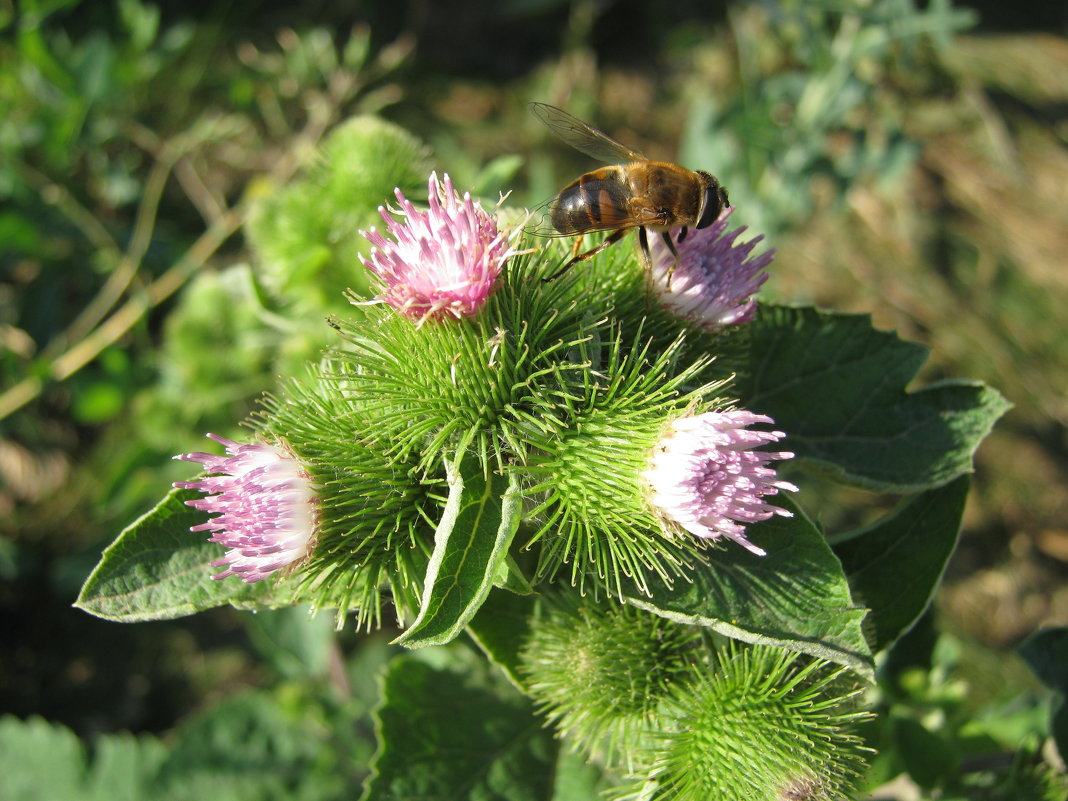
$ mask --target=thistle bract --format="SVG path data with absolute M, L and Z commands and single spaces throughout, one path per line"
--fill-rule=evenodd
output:
M 782 490 L 797 491 L 793 484 L 778 479 L 775 470 L 767 465 L 772 461 L 792 458 L 793 453 L 755 451 L 757 447 L 778 441 L 786 435 L 782 432 L 751 431 L 747 427 L 758 423 L 771 424 L 771 418 L 745 411 L 707 413 L 677 419 L 654 449 L 645 478 L 651 489 L 650 501 L 660 512 L 664 519 L 701 538 L 727 537 L 757 555 L 766 555 L 764 550 L 750 542 L 745 533 L 746 525 L 778 515 L 791 516 L 790 512 L 766 503 L 763 499 Z
M 584 750 L 601 753 L 609 763 L 615 754 L 629 759 L 629 754 L 656 726 L 658 707 L 697 655 L 702 633 L 698 627 L 682 626 L 626 605 L 612 603 L 597 605 L 590 601 L 579 603 L 565 597 L 549 600 L 543 613 L 534 621 L 521 654 L 521 672 L 531 695 L 564 736 Z
M 491 295 L 505 260 L 512 254 L 506 235 L 499 230 L 493 217 L 466 193 L 461 198 L 455 191 L 448 175 L 439 183 L 436 173 L 432 173 L 428 183 L 429 207 L 426 211 L 417 210 L 399 189 L 395 190 L 399 209 L 379 207 L 392 242 L 374 228 L 362 234 L 374 246 L 363 264 L 384 282 L 386 288 L 379 298 L 404 315 L 420 323 L 449 315 L 459 318 L 476 314 Z
M 316 518 L 316 494 L 311 482 L 293 455 L 280 447 L 264 444 L 240 444 L 210 433 L 210 438 L 225 446 L 227 457 L 197 451 L 174 457 L 203 464 L 207 475 L 193 481 L 175 482 L 175 487 L 203 492 L 209 496 L 187 501 L 187 506 L 218 515 L 190 530 L 214 532 L 209 540 L 229 548 L 224 558 L 211 564 L 227 569 L 212 577 L 218 580 L 235 574 L 248 583 L 259 581 L 307 556 L 313 540 Z
M 667 720 L 658 734 L 659 745 L 653 749 L 649 775 L 655 783 L 643 797 L 651 800 L 736 801 L 797 798 L 830 801 L 851 797 L 867 750 L 854 729 L 870 715 L 857 709 L 857 688 L 838 667 L 767 646 L 739 647 L 733 644 L 718 648 L 709 665 L 693 671 L 691 682 L 677 682 L 664 708 Z

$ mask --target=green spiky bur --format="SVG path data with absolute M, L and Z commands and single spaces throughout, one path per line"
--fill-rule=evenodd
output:
M 566 565 L 571 582 L 584 587 L 588 580 L 621 596 L 625 579 L 645 592 L 647 571 L 669 583 L 699 561 L 706 544 L 698 539 L 667 537 L 646 501 L 641 477 L 649 454 L 670 419 L 698 406 L 704 409 L 722 406 L 723 383 L 701 384 L 708 357 L 685 361 L 685 337 L 678 335 L 659 351 L 639 319 L 628 339 L 621 323 L 610 322 L 612 293 L 582 292 L 595 282 L 582 273 L 546 285 L 539 279 L 553 270 L 553 257 L 526 255 L 513 260 L 485 308 L 474 318 L 415 325 L 383 305 L 364 307 L 363 321 L 336 323 L 348 346 L 336 358 L 348 368 L 348 391 L 362 399 L 392 457 L 415 461 L 425 471 L 449 458 L 458 441 L 468 442 L 488 471 L 516 471 L 523 478 L 533 532 L 524 545 L 538 548 L 537 579 L 552 578 Z M 632 254 L 615 282 L 633 282 L 642 269 Z
M 514 259 L 493 297 L 477 317 L 415 325 L 384 305 L 356 305 L 350 319 L 333 321 L 345 343 L 317 365 L 308 379 L 291 382 L 267 401 L 253 422 L 263 440 L 282 443 L 297 456 L 317 492 L 317 529 L 311 554 L 280 581 L 291 596 L 337 611 L 339 621 L 352 612 L 359 627 L 380 623 L 382 592 L 390 594 L 402 620 L 413 618 L 420 604 L 428 562 L 447 503 L 446 465 L 469 453 L 484 474 L 510 474 L 526 499 L 528 525 L 525 546 L 537 554 L 536 568 L 517 582 L 550 579 L 566 566 L 572 582 L 621 594 L 623 578 L 641 589 L 647 570 L 670 582 L 700 558 L 703 542 L 666 537 L 646 503 L 640 477 L 649 451 L 670 419 L 701 403 L 713 403 L 718 386 L 699 384 L 705 357 L 686 364 L 682 336 L 657 352 L 639 320 L 630 339 L 623 338 L 622 323 L 609 322 L 611 294 L 586 293 L 592 277 L 580 274 L 546 285 L 539 278 L 555 268 L 555 248 L 541 255 L 527 254 Z M 632 255 L 625 266 L 641 278 L 641 268 Z M 624 270 L 616 281 L 634 281 Z
M 604 325 L 604 321 L 590 315 L 566 292 L 567 284 L 551 285 L 537 292 L 538 267 L 528 255 L 512 261 L 495 295 L 475 318 L 431 322 L 420 327 L 383 305 L 363 306 L 357 319 L 335 322 L 347 345 L 336 356 L 351 365 L 351 391 L 364 397 L 393 454 L 406 458 L 414 453 L 424 466 L 440 462 L 458 441 L 470 441 L 473 449 L 496 467 L 524 461 L 532 398 L 544 376 L 554 371 L 582 372 L 587 366 L 571 357 L 572 351 Z
M 775 648 L 722 643 L 717 646 L 697 627 L 676 624 L 629 607 L 581 600 L 571 592 L 548 597 L 541 615 L 536 616 L 520 653 L 523 684 L 569 747 L 632 778 L 615 791 L 614 798 L 773 801 L 796 798 L 826 801 L 842 798 L 854 785 L 866 750 L 852 729 L 869 715 L 857 709 L 858 686 L 838 667 Z
M 557 390 L 541 401 L 542 432 L 527 468 L 536 481 L 530 492 L 544 498 L 530 516 L 540 524 L 529 542 L 541 544 L 539 575 L 551 577 L 567 564 L 571 582 L 582 588 L 588 574 L 605 583 L 610 592 L 621 594 L 625 577 L 642 592 L 646 591 L 645 574 L 650 571 L 668 583 L 687 572 L 706 547 L 700 539 L 668 537 L 645 499 L 645 488 L 641 478 L 651 451 L 664 432 L 667 421 L 700 403 L 716 403 L 717 384 L 686 389 L 699 375 L 704 360 L 679 368 L 678 359 L 683 340 L 678 339 L 656 357 L 638 340 L 626 348 L 618 335 L 583 354 L 591 367 L 578 384 L 561 381 Z
M 316 543 L 308 559 L 290 580 L 296 583 L 296 594 L 322 608 L 336 608 L 339 624 L 350 610 L 356 615 L 357 625 L 378 626 L 381 618 L 381 591 L 388 588 L 401 619 L 413 615 L 432 542 L 434 522 L 444 502 L 442 494 L 443 472 L 425 472 L 388 456 L 362 403 L 340 389 L 346 378 L 346 367 L 326 359 L 308 380 L 289 383 L 284 395 L 268 399 L 260 419 L 265 436 L 284 442 L 296 453 L 315 486 L 319 500 Z
M 283 187 L 271 187 L 257 199 L 245 229 L 255 257 L 257 271 L 267 289 L 282 305 L 294 305 L 320 320 L 324 312 L 344 309 L 344 291 L 354 288 L 365 295 L 370 284 L 357 256 L 368 247 L 358 231 L 381 223 L 377 208 L 392 199 L 395 186 L 413 197 L 425 196 L 426 176 L 431 168 L 428 147 L 396 124 L 371 116 L 357 116 L 339 125 L 325 141 L 306 172 Z
M 866 749 L 852 727 L 871 715 L 857 709 L 856 698 L 859 689 L 845 678 L 843 669 L 780 649 L 763 646 L 739 646 L 732 642 L 716 650 L 709 664 L 692 669 L 689 680 L 676 683 L 665 705 L 664 724 L 648 757 L 648 771 L 629 791 L 645 798 L 684 801 L 757 801 L 802 798 L 812 801 L 832 801 L 849 796 L 863 766 Z
M 640 477 L 649 449 L 671 419 L 698 406 L 718 404 L 718 386 L 700 384 L 704 356 L 687 362 L 682 336 L 658 350 L 639 321 L 614 318 L 610 293 L 600 293 L 597 271 L 581 271 L 547 285 L 539 279 L 558 268 L 559 247 L 514 258 L 491 299 L 476 317 L 415 324 L 382 305 L 357 305 L 348 321 L 333 321 L 345 341 L 313 370 L 310 378 L 285 385 L 252 421 L 258 439 L 281 445 L 298 460 L 316 492 L 316 527 L 308 555 L 276 577 L 267 592 L 249 590 L 247 602 L 210 588 L 198 602 L 281 603 L 302 600 L 337 610 L 339 623 L 351 611 L 359 627 L 380 622 L 382 593 L 391 594 L 402 621 L 418 616 L 431 641 L 457 636 L 494 583 L 523 592 L 567 568 L 573 582 L 621 596 L 624 583 L 641 591 L 651 570 L 666 584 L 699 560 L 703 544 L 693 539 L 666 537 L 647 506 Z M 107 581 L 123 582 L 128 570 L 158 552 L 152 542 L 173 509 L 165 504 L 125 533 L 124 566 Z M 508 548 L 525 508 L 527 522 L 519 542 L 535 553 L 535 566 L 524 572 Z M 643 269 L 631 253 L 610 285 L 641 279 Z M 483 536 L 451 529 L 480 521 L 491 528 Z M 145 584 L 138 603 L 157 607 L 155 588 Z M 98 581 L 91 593 L 110 595 L 111 588 Z M 494 549 L 483 550 L 485 538 L 498 541 Z M 607 480 L 606 454 L 616 479 Z
M 617 758 L 627 761 L 633 750 L 655 730 L 658 707 L 695 658 L 701 638 L 700 628 L 677 625 L 630 607 L 609 603 L 596 604 L 566 593 L 548 597 L 546 612 L 532 624 L 532 629 L 520 655 L 528 691 L 571 746 L 611 764 Z

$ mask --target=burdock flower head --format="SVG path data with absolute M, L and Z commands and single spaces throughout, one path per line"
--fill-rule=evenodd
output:
M 772 261 L 775 251 L 771 250 L 750 259 L 750 254 L 763 237 L 759 236 L 743 244 L 735 244 L 739 235 L 746 230 L 744 226 L 725 233 L 732 208 L 727 208 L 715 223 L 705 229 L 689 231 L 686 239 L 678 245 L 678 261 L 660 237 L 653 237 L 651 244 L 652 267 L 651 274 L 652 285 L 664 306 L 673 314 L 707 331 L 749 321 L 755 315 L 756 303 L 753 297 L 769 275 L 763 271 Z
M 418 211 L 399 189 L 394 190 L 400 209 L 379 207 L 393 241 L 387 240 L 374 228 L 363 234 L 374 247 L 362 263 L 385 283 L 385 291 L 379 298 L 406 316 L 420 322 L 449 315 L 458 317 L 475 315 L 490 297 L 505 260 L 512 255 L 506 235 L 499 231 L 494 218 L 466 193 L 460 199 L 446 173 L 440 185 L 435 172 L 429 178 L 429 207 L 427 211 Z
M 174 458 L 202 463 L 207 475 L 192 481 L 174 483 L 175 487 L 201 491 L 209 496 L 187 501 L 187 506 L 218 515 L 190 530 L 214 532 L 210 540 L 229 548 L 224 558 L 211 564 L 227 569 L 212 577 L 218 580 L 234 574 L 249 583 L 259 581 L 307 556 L 311 548 L 316 520 L 316 495 L 312 483 L 292 454 L 280 447 L 264 444 L 240 444 L 209 433 L 210 438 L 225 446 L 228 457 L 199 452 L 180 455 Z
M 768 466 L 771 461 L 792 458 L 793 453 L 757 451 L 753 448 L 782 439 L 786 435 L 779 431 L 751 431 L 747 426 L 773 423 L 770 417 L 740 410 L 725 412 L 712 412 L 677 419 L 654 449 L 644 476 L 651 489 L 650 501 L 666 520 L 701 538 L 727 537 L 757 555 L 765 556 L 765 551 L 749 541 L 745 533 L 746 525 L 768 519 L 774 515 L 791 516 L 790 512 L 766 503 L 763 499 L 782 490 L 797 491 L 793 484 L 778 479 L 775 470 Z

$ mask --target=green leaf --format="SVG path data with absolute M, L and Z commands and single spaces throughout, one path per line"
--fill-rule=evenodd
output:
M 505 591 L 499 590 L 490 594 L 468 626 L 468 631 L 477 644 L 492 662 L 502 669 L 511 682 L 518 688 L 523 689 L 524 685 L 519 669 L 521 663 L 519 654 L 529 632 L 530 622 L 537 605 L 537 597 L 530 595 L 519 595 Z
M 161 14 L 161 9 L 157 6 L 142 3 L 137 0 L 120 0 L 117 4 L 119 15 L 129 35 L 130 44 L 134 50 L 143 52 L 150 48 L 158 33 Z
M 145 798 L 157 798 L 151 786 L 160 764 L 166 759 L 167 749 L 158 739 L 121 734 L 100 736 L 95 740 L 91 764 L 87 764 L 86 750 L 76 735 L 64 726 L 33 717 L 25 721 L 6 715 L 0 722 L 0 797 L 7 801 L 37 801 L 44 799 L 91 801 L 138 801 Z
M 944 738 L 932 732 L 919 722 L 908 718 L 898 718 L 894 720 L 893 733 L 894 748 L 905 765 L 909 775 L 921 788 L 931 789 L 955 772 L 959 761 L 959 755 L 952 744 Z
M 201 799 L 247 801 L 322 801 L 344 797 L 343 780 L 352 774 L 336 769 L 340 755 L 333 752 L 344 742 L 341 730 L 353 723 L 326 715 L 324 707 L 307 694 L 297 703 L 276 692 L 247 691 L 219 702 L 183 722 L 170 736 L 174 747 L 156 777 L 155 792 L 144 797 L 158 801 L 197 801 Z
M 533 594 L 534 589 L 525 573 L 510 553 L 504 561 L 496 579 L 495 585 L 516 594 L 523 595 Z
M 77 799 L 84 795 L 81 791 L 85 769 L 85 751 L 76 735 L 65 727 L 52 724 L 36 716 L 24 721 L 11 716 L 5 716 L 0 721 L 0 796 L 7 801 L 37 801 L 44 798 Z
M 515 154 L 508 154 L 497 157 L 483 166 L 476 177 L 471 192 L 474 197 L 493 198 L 508 192 L 509 187 L 513 185 L 518 171 L 524 166 L 525 158 Z
M 413 648 L 443 644 L 455 638 L 471 620 L 488 595 L 503 565 L 522 514 L 522 498 L 513 475 L 484 474 L 482 462 L 474 457 L 468 457 L 446 466 L 450 490 L 448 500 L 435 534 L 435 545 L 427 571 L 419 614 L 412 624 L 395 642 Z
M 842 567 L 819 531 L 788 498 L 777 498 L 775 503 L 795 513 L 793 518 L 776 517 L 751 526 L 746 534 L 769 554 L 762 558 L 732 544 L 709 554 L 709 564 L 696 572 L 691 581 L 677 580 L 672 587 L 650 582 L 651 598 L 634 593 L 625 597 L 629 603 L 679 623 L 704 626 L 725 635 L 746 642 L 780 646 L 848 666 L 869 679 L 873 676 L 872 658 L 860 625 L 866 611 L 854 605 Z
M 612 785 L 605 776 L 603 771 L 597 765 L 587 761 L 585 757 L 568 749 L 561 749 L 558 756 L 554 778 L 552 801 L 586 801 L 603 798 Z
M 96 738 L 93 743 L 93 756 L 87 782 L 89 790 L 85 797 L 101 801 L 139 801 L 147 797 L 154 797 L 152 786 L 160 766 L 167 759 L 168 749 L 164 743 L 152 737 L 142 736 L 136 737 L 128 733 L 118 733 Z
M 1033 635 L 1019 647 L 1018 651 L 1038 678 L 1049 688 L 1068 696 L 1068 627 L 1055 627 L 1041 630 Z
M 940 582 L 947 563 L 956 546 L 969 485 L 968 477 L 964 476 L 943 487 L 910 498 L 890 514 L 867 527 L 834 542 L 833 550 L 841 561 L 856 600 L 872 610 L 865 623 L 873 651 L 878 652 L 889 646 L 913 626 L 928 606 Z
M 88 425 L 97 425 L 110 421 L 122 413 L 128 399 L 127 392 L 120 382 L 106 380 L 86 381 L 75 397 L 72 406 L 72 416 L 80 423 Z
M 1019 647 L 1018 652 L 1042 683 L 1062 696 L 1054 702 L 1051 718 L 1051 733 L 1062 758 L 1068 755 L 1068 672 L 1068 627 L 1057 627 L 1041 630 L 1033 635 Z
M 101 560 L 85 582 L 75 606 L 97 617 L 122 622 L 170 619 L 189 615 L 230 602 L 248 601 L 266 590 L 235 580 L 214 581 L 210 576 L 218 570 L 210 565 L 222 555 L 221 546 L 209 542 L 202 534 L 190 532 L 190 527 L 205 522 L 205 513 L 186 506 L 184 501 L 202 496 L 196 491 L 174 489 L 156 507 L 127 527 L 103 554 Z
M 546 801 L 552 797 L 553 771 L 558 749 L 551 733 L 533 712 L 532 703 L 483 663 L 473 658 L 458 666 L 454 659 L 448 668 L 435 668 L 410 655 L 392 662 L 384 679 L 382 703 L 374 715 L 380 745 L 362 801 L 456 801 L 463 798 L 484 801 Z
M 267 609 L 247 618 L 245 625 L 246 632 L 263 660 L 271 664 L 280 676 L 293 680 L 317 679 L 327 676 L 336 641 L 336 629 L 334 616 L 323 613 L 306 603 L 281 609 Z
M 908 493 L 936 487 L 972 470 L 972 457 L 979 444 L 1009 405 L 999 393 L 979 382 L 958 381 L 938 383 L 908 394 L 905 389 L 926 359 L 928 348 L 899 340 L 894 333 L 875 331 L 867 315 L 845 315 L 787 307 L 762 307 L 758 319 L 751 325 L 751 366 L 735 387 L 747 409 L 771 416 L 788 437 L 786 444 L 800 461 L 809 462 L 839 481 L 875 490 Z

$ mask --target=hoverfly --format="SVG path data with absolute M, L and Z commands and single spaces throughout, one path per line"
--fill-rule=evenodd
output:
M 554 280 L 577 263 L 591 258 L 618 241 L 631 229 L 638 228 L 639 244 L 647 266 L 651 266 L 648 231 L 658 232 L 678 262 L 679 254 L 670 231 L 681 226 L 677 241 L 682 242 L 690 228 L 702 229 L 712 224 L 729 203 L 726 189 L 709 172 L 689 170 L 669 162 L 652 161 L 561 109 L 544 103 L 531 102 L 530 109 L 555 135 L 580 152 L 611 165 L 584 174 L 561 190 L 549 203 L 548 215 L 552 230 L 536 232 L 548 236 L 581 236 L 589 232 L 610 231 L 609 237 L 587 252 L 577 253 L 545 281 Z M 668 274 L 668 286 L 674 268 L 674 264 Z

